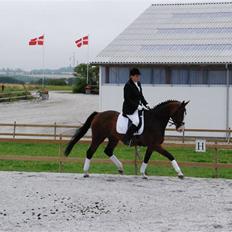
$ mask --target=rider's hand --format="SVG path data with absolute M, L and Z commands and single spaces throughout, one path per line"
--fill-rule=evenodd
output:
M 142 105 L 138 105 L 138 108 L 137 108 L 140 112 L 143 108 L 143 106 Z
M 149 111 L 151 108 L 149 104 L 147 104 L 146 107 Z

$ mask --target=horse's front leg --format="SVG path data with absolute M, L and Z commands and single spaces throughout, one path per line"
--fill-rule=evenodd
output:
M 148 147 L 145 154 L 144 159 L 144 160 L 141 166 L 140 171 L 141 174 L 143 179 L 148 179 L 147 175 L 146 174 L 146 170 L 148 163 L 149 160 L 152 154 L 153 151 L 154 150 Z
M 162 147 L 161 145 L 156 145 L 158 146 L 155 146 L 154 150 L 161 154 L 170 160 L 173 167 L 175 171 L 176 171 L 179 178 L 182 179 L 184 178 L 184 175 L 181 170 L 178 164 L 172 154 L 167 151 L 163 148 Z

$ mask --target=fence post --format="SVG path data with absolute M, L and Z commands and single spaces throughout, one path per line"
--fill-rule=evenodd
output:
M 16 121 L 14 121 L 13 128 L 13 138 L 15 138 L 16 128 Z
M 182 139 L 182 143 L 186 142 L 185 141 L 185 130 L 183 130 Z
M 60 141 L 59 144 L 59 159 L 60 157 L 59 166 L 59 172 L 63 172 L 63 164 L 62 160 L 63 156 L 62 141 L 62 135 L 60 135 L 59 140 Z
M 54 138 L 56 141 L 56 132 L 57 128 L 56 125 L 56 121 L 54 124 Z
M 231 128 L 229 126 L 228 130 L 229 129 L 227 143 L 229 144 L 230 143 L 231 133 Z
M 218 178 L 218 150 L 217 141 L 215 141 L 215 145 L 214 160 L 214 171 L 215 169 L 214 177 L 217 178 Z

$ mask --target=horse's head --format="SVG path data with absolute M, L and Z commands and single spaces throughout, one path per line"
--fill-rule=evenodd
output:
M 176 130 L 179 132 L 182 132 L 185 128 L 184 115 L 185 117 L 186 111 L 185 107 L 189 102 L 190 101 L 185 102 L 185 101 L 181 102 L 176 102 L 175 106 L 174 104 L 173 106 L 173 110 L 170 116 L 172 121 L 173 121 L 172 124 L 174 124 L 176 126 Z

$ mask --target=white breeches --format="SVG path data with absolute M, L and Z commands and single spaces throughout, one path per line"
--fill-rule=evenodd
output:
M 139 124 L 139 119 L 138 108 L 133 114 L 129 115 L 126 116 L 132 121 L 132 123 L 136 126 L 140 125 Z

